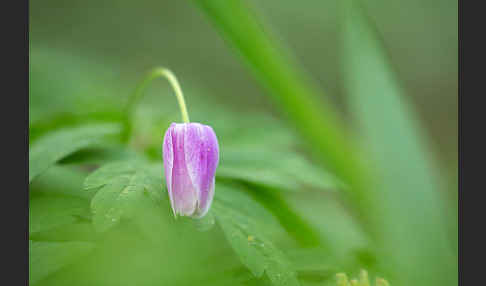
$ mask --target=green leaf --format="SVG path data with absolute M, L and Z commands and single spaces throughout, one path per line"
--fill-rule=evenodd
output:
M 282 150 L 278 152 L 266 149 L 262 150 L 256 150 L 229 148 L 222 149 L 221 163 L 217 171 L 217 177 L 238 179 L 249 182 L 289 191 L 298 191 L 305 187 L 309 187 L 324 190 L 336 190 L 345 187 L 336 178 L 321 168 L 308 161 L 305 157 L 291 150 Z
M 148 199 L 151 201 L 158 203 L 164 198 L 161 173 L 162 174 L 161 166 L 153 167 L 137 161 L 127 161 L 108 164 L 98 169 L 87 177 L 84 184 L 85 190 L 90 191 L 97 191 L 91 202 L 91 207 L 93 215 L 93 223 L 96 229 L 100 231 L 105 231 L 117 224 L 122 217 L 128 217 L 132 216 L 135 209 Z
M 88 113 L 80 115 L 68 113 L 70 114 L 61 113 L 63 114 L 53 114 L 42 119 L 37 120 L 36 122 L 29 125 L 29 146 L 48 133 L 55 130 L 66 129 L 91 124 L 99 124 L 116 122 L 120 122 L 123 118 L 120 112 L 111 112 Z
M 102 234 L 96 232 L 90 220 L 84 220 L 80 221 L 76 221 L 72 223 L 60 225 L 51 229 L 43 230 L 39 232 L 29 233 L 29 239 L 33 241 L 58 242 L 69 242 L 74 241 L 93 242 L 98 241 L 102 238 Z M 88 209 L 87 209 L 89 214 L 89 207 Z
M 71 264 L 90 252 L 93 248 L 94 244 L 87 242 L 36 242 L 29 239 L 29 283 L 32 285 L 47 277 L 66 266 Z
M 301 247 L 313 247 L 327 245 L 327 242 L 320 237 L 315 228 L 311 226 L 307 220 L 305 219 L 289 205 L 288 201 L 278 189 L 274 189 L 267 187 L 244 182 L 240 182 L 237 187 L 245 190 L 245 191 L 277 219 L 280 225 L 286 230 L 287 234 L 293 238 Z
M 346 11 L 343 40 L 343 68 L 351 106 L 365 143 L 373 159 L 372 164 L 378 174 L 377 187 L 384 241 L 382 245 L 387 256 L 382 258 L 387 267 L 393 270 L 397 285 L 457 285 L 457 259 L 447 244 L 444 217 L 444 203 L 437 170 L 431 157 L 423 131 L 389 62 L 386 52 L 382 46 L 374 29 L 357 3 L 350 1 Z
M 82 219 L 90 219 L 89 206 L 87 201 L 79 198 L 69 197 L 49 197 L 37 197 L 31 198 L 29 205 L 29 235 L 54 229 L 55 228 L 73 223 Z
M 233 191 L 229 188 L 225 188 L 219 185 L 218 193 L 212 206 L 212 210 L 227 239 L 243 264 L 257 277 L 261 277 L 265 272 L 273 285 L 299 285 L 296 274 L 291 267 L 290 263 L 283 253 L 274 244 L 265 234 L 265 230 L 269 231 L 275 223 L 271 215 L 257 203 L 243 193 Z
M 86 177 L 86 173 L 81 170 L 70 167 L 59 165 L 54 165 L 35 179 L 29 186 L 29 191 L 31 195 L 65 195 L 85 199 L 91 199 L 92 195 L 89 193 L 83 191 L 83 182 Z
M 101 144 L 99 145 L 81 150 L 70 155 L 58 162 L 61 164 L 90 164 L 101 165 L 115 161 L 140 160 L 144 160 L 143 154 L 138 153 L 134 150 L 121 145 L 115 144 Z
M 69 129 L 58 130 L 47 134 L 33 144 L 29 151 L 29 182 L 60 160 L 65 157 L 77 151 L 87 147 L 92 146 L 100 142 L 110 136 L 117 135 L 120 131 L 120 126 L 116 124 L 99 124 L 97 125 L 90 125 Z
M 292 267 L 296 270 L 301 281 L 317 282 L 322 283 L 331 280 L 334 282 L 335 277 L 335 273 L 341 270 L 340 266 L 335 257 L 329 256 L 329 251 L 317 248 L 311 248 L 305 249 L 299 248 L 301 249 L 292 249 L 284 252 L 292 263 Z

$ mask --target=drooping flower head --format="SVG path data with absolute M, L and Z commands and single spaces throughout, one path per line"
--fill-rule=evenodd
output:
M 198 218 L 203 217 L 208 211 L 213 200 L 215 185 L 215 174 L 219 159 L 219 148 L 217 139 L 213 129 L 209 126 L 198 123 L 191 123 L 188 114 L 182 91 L 175 75 L 169 69 L 161 67 L 153 69 L 137 88 L 128 105 L 128 115 L 132 114 L 135 105 L 140 99 L 147 85 L 153 80 L 160 77 L 167 79 L 174 90 L 180 109 L 183 123 L 172 123 L 165 134 L 163 145 L 163 161 L 167 187 L 171 205 L 174 215 L 188 216 Z
M 168 191 L 172 208 L 175 215 L 187 216 L 199 218 L 204 216 L 208 211 L 212 202 L 215 190 L 215 174 L 219 161 L 219 148 L 217 139 L 213 129 L 209 126 L 198 123 L 172 123 L 166 132 L 164 137 L 163 150 L 163 158 L 166 181 Z

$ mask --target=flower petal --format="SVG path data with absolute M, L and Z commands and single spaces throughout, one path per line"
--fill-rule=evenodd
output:
M 213 181 L 210 188 L 207 196 L 203 204 L 200 203 L 196 212 L 195 216 L 199 218 L 205 216 L 209 209 L 212 203 L 215 191 L 215 179 L 213 176 Z
M 184 216 L 190 216 L 194 214 L 197 206 L 197 192 L 188 173 L 185 156 L 185 134 L 188 128 L 187 124 L 174 124 L 172 131 L 173 161 L 171 189 L 173 198 L 173 208 L 175 208 L 175 212 Z
M 174 123 L 173 122 L 166 132 L 164 137 L 163 146 L 163 157 L 164 173 L 165 175 L 167 188 L 170 200 L 171 205 L 174 215 L 176 214 L 174 206 L 174 202 L 172 192 L 172 173 L 174 156 L 173 153 L 173 148 L 172 141 L 173 143 L 172 135 L 172 131 Z
M 219 160 L 219 148 L 216 136 L 212 128 L 208 126 L 197 123 L 189 123 L 185 133 L 185 144 L 184 148 L 187 168 L 189 175 L 198 194 L 198 207 L 202 212 L 206 213 L 214 195 L 214 183 L 215 173 Z

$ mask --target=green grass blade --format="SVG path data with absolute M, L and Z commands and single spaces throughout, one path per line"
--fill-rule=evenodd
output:
M 380 193 L 379 202 L 384 212 L 382 216 L 383 226 L 382 231 L 386 239 L 383 246 L 387 257 L 383 257 L 390 269 L 394 269 L 397 285 L 455 285 L 457 281 L 457 259 L 450 250 L 445 230 L 443 191 L 439 183 L 438 173 L 427 150 L 425 137 L 387 59 L 387 55 L 370 23 L 366 19 L 360 7 L 353 1 L 349 6 L 345 6 L 343 45 L 343 71 L 350 102 L 364 140 L 374 160 L 371 164 L 380 176 L 376 187 Z
M 355 149 L 350 146 L 352 141 L 343 133 L 344 129 L 330 105 L 320 100 L 320 94 L 308 78 L 282 47 L 263 30 L 261 24 L 247 5 L 242 0 L 216 0 L 200 1 L 193 1 L 202 9 L 227 41 L 237 50 L 251 69 L 256 77 L 268 90 L 271 97 L 309 145 L 310 149 L 330 171 L 334 171 L 338 177 L 351 186 L 350 191 L 344 194 L 353 205 L 358 217 L 374 235 L 377 215 L 370 214 L 374 211 L 372 193 L 366 189 L 368 177 L 358 160 L 358 156 Z

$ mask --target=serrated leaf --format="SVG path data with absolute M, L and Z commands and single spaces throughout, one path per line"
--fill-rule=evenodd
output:
M 90 215 L 87 201 L 79 198 L 69 197 L 49 197 L 35 197 L 30 200 L 29 207 L 29 235 L 30 235 L 40 232 L 48 231 L 61 226 L 71 224 L 81 219 L 89 219 Z
M 299 285 L 296 274 L 293 270 L 290 263 L 283 253 L 279 250 L 267 236 L 264 230 L 268 231 L 274 221 L 271 215 L 256 202 L 242 193 L 237 193 L 227 189 L 219 190 L 212 207 L 212 210 L 227 239 L 243 264 L 257 277 L 261 277 L 265 272 L 273 285 Z
M 85 242 L 38 242 L 29 240 L 29 284 L 33 285 L 66 266 L 71 264 L 82 257 L 87 254 L 93 249 L 94 245 L 93 243 Z
M 123 162 L 111 163 L 100 168 L 87 177 L 84 184 L 85 190 L 98 189 L 91 202 L 91 208 L 93 215 L 93 223 L 96 229 L 100 231 L 105 231 L 118 223 L 122 217 L 131 217 L 135 208 L 147 198 L 155 202 L 160 202 L 163 197 L 162 177 L 161 179 L 162 169 L 155 169 L 150 166 L 140 162 Z
M 438 173 L 427 149 L 424 133 L 390 65 L 386 52 L 380 42 L 375 30 L 356 1 L 349 1 L 345 17 L 343 41 L 343 63 L 345 79 L 353 112 L 359 124 L 359 129 L 373 160 L 372 164 L 379 175 L 377 187 L 380 210 L 381 231 L 385 237 L 383 245 L 388 256 L 385 264 L 396 276 L 396 283 L 402 285 L 452 285 L 457 283 L 457 260 L 447 245 L 444 218 L 444 205 L 438 178 Z
M 76 151 L 80 150 L 89 146 L 92 146 L 100 142 L 110 136 L 117 135 L 120 131 L 120 126 L 117 124 L 98 124 L 96 125 L 89 125 L 68 129 L 57 130 L 47 134 L 34 143 L 29 150 L 29 182 L 60 160 Z

